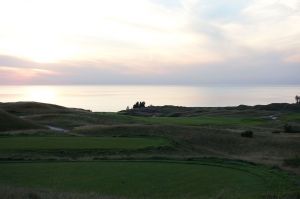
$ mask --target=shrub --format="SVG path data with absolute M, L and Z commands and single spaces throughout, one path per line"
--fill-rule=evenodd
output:
M 241 135 L 243 137 L 252 138 L 253 136 L 253 132 L 249 130 L 242 132 Z
M 281 132 L 279 130 L 275 130 L 271 132 L 274 134 L 279 134 Z
M 182 113 L 176 112 L 174 113 L 172 113 L 167 116 L 171 117 L 178 117 L 182 116 Z
M 291 125 L 287 124 L 285 124 L 284 127 L 284 131 L 287 133 L 292 133 L 293 132 L 292 127 Z
M 300 125 L 298 124 L 285 124 L 283 128 L 284 128 L 284 132 L 289 133 L 300 133 Z
M 284 162 L 285 165 L 293 167 L 300 167 L 300 158 L 292 158 L 290 159 L 285 159 Z

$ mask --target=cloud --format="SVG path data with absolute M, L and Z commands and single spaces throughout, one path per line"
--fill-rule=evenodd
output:
M 242 19 L 226 24 L 220 25 L 225 35 L 239 45 L 259 51 L 284 51 L 292 49 L 299 48 L 300 27 L 294 25 L 300 23 L 300 5 L 299 1 L 289 0 L 283 1 L 267 0 L 256 0 L 242 11 Z
M 17 57 L 5 55 L 0 55 L 0 67 L 3 66 L 10 67 L 8 66 L 17 67 L 30 67 L 37 66 L 37 63 L 34 62 L 29 60 Z
M 1 76 L 0 83 L 3 84 L 25 84 L 34 82 L 39 79 L 39 80 L 43 80 L 39 82 L 42 83 L 44 78 L 47 78 L 52 77 L 58 75 L 58 74 L 59 73 L 48 70 L 35 68 L 24 68 L 8 67 L 0 66 L 0 72 Z
M 217 84 L 221 85 L 228 84 L 296 84 L 300 83 L 298 76 L 300 69 L 297 63 L 293 63 L 281 62 L 282 59 L 281 54 L 268 53 L 264 54 L 249 53 L 239 59 L 233 58 L 224 62 L 199 65 L 177 65 L 175 70 L 166 70 L 162 72 L 150 71 L 135 71 L 129 66 L 112 63 L 98 61 L 76 62 L 68 62 L 57 64 L 44 64 L 42 70 L 31 68 L 0 67 L 0 74 L 4 76 L 0 81 L 1 84 L 92 84 Z M 151 68 L 154 70 L 160 68 Z
M 300 63 L 300 53 L 298 54 L 293 54 L 286 57 L 284 61 L 286 61 L 288 63 Z
M 32 0 L 25 3 L 19 0 L 14 0 L 5 4 L 0 11 L 0 22 L 3 28 L 2 36 L 0 38 L 0 53 L 9 53 L 13 56 L 18 56 L 25 57 L 37 62 L 55 62 L 67 60 L 79 60 L 99 59 L 107 61 L 132 62 L 147 62 L 150 56 L 162 62 L 184 63 L 189 64 L 200 62 L 210 62 L 219 59 L 220 55 L 204 47 L 209 45 L 205 36 L 184 30 L 187 20 L 184 9 L 170 9 L 152 1 L 142 0 L 131 0 L 126 2 L 117 0 L 109 1 L 97 1 L 93 0 L 85 1 L 72 1 L 72 7 L 69 6 L 70 1 L 47 1 L 40 4 L 40 1 Z M 10 24 L 5 21 L 1 21 L 1 19 L 9 19 Z M 14 5 L 20 5 L 21 9 L 15 7 Z M 13 13 L 19 13 L 15 16 Z M 12 10 L 16 12 L 9 12 Z
M 30 78 L 26 78 L 26 82 L 37 84 L 54 83 L 72 84 L 97 83 L 189 83 L 256 82 L 299 82 L 294 74 L 300 71 L 296 65 L 299 61 L 300 47 L 300 26 L 295 25 L 300 23 L 300 2 L 296 0 L 167 0 L 130 0 L 126 1 L 116 0 L 107 1 L 101 0 L 51 0 L 46 0 L 42 2 L 38 0 L 14 0 L 8 1 L 0 0 L 0 25 L 1 29 L 0 38 L 0 62 L 2 82 L 14 82 L 17 76 L 26 76 L 24 67 L 30 70 Z M 271 76 L 267 71 L 276 71 Z

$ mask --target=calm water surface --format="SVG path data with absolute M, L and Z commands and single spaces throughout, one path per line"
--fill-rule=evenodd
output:
M 131 106 L 137 101 L 146 101 L 147 105 L 167 105 L 190 106 L 230 106 L 244 104 L 248 105 L 265 104 L 276 102 L 287 102 L 292 103 L 296 94 L 300 95 L 300 86 L 293 86 L 251 87 L 247 86 L 241 87 L 219 86 L 115 86 L 100 86 L 95 86 L 0 86 L 0 102 L 30 101 L 35 101 L 56 104 L 69 107 L 74 107 L 88 109 L 95 111 L 117 111 L 125 109 L 127 106 Z

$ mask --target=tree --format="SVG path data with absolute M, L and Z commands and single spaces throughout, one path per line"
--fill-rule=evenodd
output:
M 140 102 L 140 108 L 145 108 L 145 104 L 147 104 L 143 101 L 144 102 Z
M 136 108 L 139 108 L 139 102 L 136 102 L 133 106 L 134 110 Z
M 139 108 L 145 108 L 145 104 L 147 104 L 143 101 L 144 102 L 136 102 L 133 106 L 134 109 Z

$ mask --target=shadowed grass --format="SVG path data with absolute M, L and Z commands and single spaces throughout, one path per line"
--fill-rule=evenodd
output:
M 121 137 L 63 137 L 57 136 L 45 137 L 47 136 L 39 137 L 26 136 L 24 137 L 0 137 L 0 151 L 30 150 L 41 149 L 49 150 L 56 149 L 118 149 L 140 149 L 150 147 L 155 147 L 168 146 L 171 144 L 168 140 L 160 138 L 139 138 L 135 137 L 131 138 Z
M 21 119 L 0 109 L 0 132 L 7 131 L 17 130 L 36 129 L 40 129 L 44 128 L 43 126 L 35 124 L 32 122 Z
M 124 199 L 126 198 L 114 197 L 104 196 L 97 194 L 93 193 L 83 194 L 77 193 L 57 192 L 52 191 L 48 190 L 41 190 L 29 188 L 25 188 L 8 186 L 1 186 L 0 184 L 0 193 L 1 199 Z

